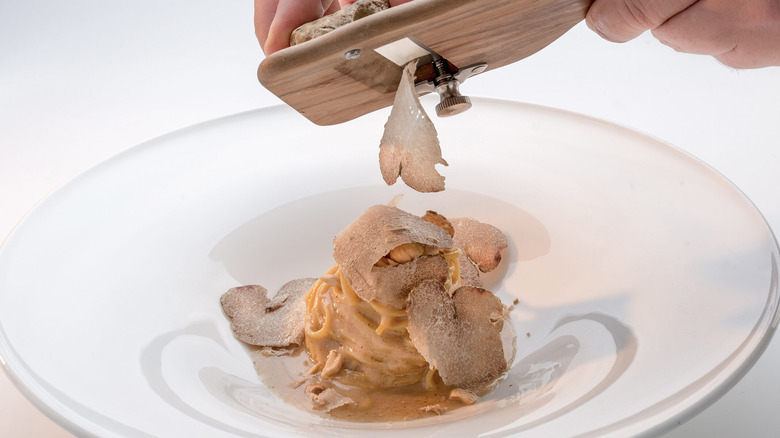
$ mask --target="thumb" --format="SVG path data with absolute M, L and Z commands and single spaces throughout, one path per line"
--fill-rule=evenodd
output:
M 673 16 L 694 4 L 698 0 L 595 0 L 587 12 L 586 19 L 587 24 L 591 29 L 604 38 L 613 42 L 626 42 L 638 36 L 646 30 L 654 29 Z

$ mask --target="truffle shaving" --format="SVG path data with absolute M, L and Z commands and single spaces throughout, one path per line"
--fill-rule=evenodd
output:
M 502 257 L 501 252 L 509 245 L 506 236 L 497 228 L 491 225 L 483 223 L 471 218 L 463 217 L 465 218 L 454 218 L 450 220 L 455 230 L 454 242 L 456 246 L 465 252 L 466 254 L 482 272 L 489 272 L 495 269 L 498 265 Z
M 454 228 L 448 219 L 444 216 L 432 210 L 428 210 L 422 217 L 422 219 L 433 224 L 438 226 L 446 231 L 450 236 L 454 237 L 455 232 Z
M 420 192 L 437 192 L 445 189 L 444 178 L 434 169 L 436 164 L 448 165 L 443 158 L 436 130 L 420 103 L 414 85 L 417 61 L 412 61 L 405 66 L 390 115 L 386 124 L 384 134 L 380 143 L 379 161 L 381 173 L 385 182 L 390 186 L 395 183 L 399 175 L 408 186 Z
M 503 311 L 503 306 L 498 298 L 492 293 L 486 290 L 467 286 L 459 288 L 451 298 L 442 284 L 432 281 L 421 282 L 412 292 L 409 298 L 408 313 L 409 317 L 407 329 L 413 344 L 424 358 L 436 369 L 445 384 L 472 391 L 479 390 L 500 376 L 507 368 L 500 334 L 503 324 L 503 319 L 491 323 L 491 315 Z
M 373 267 L 370 281 L 374 299 L 383 304 L 392 306 L 396 308 L 404 308 L 409 294 L 414 286 L 425 280 L 433 280 L 445 284 L 450 274 L 447 262 L 443 256 L 423 256 L 406 263 L 395 266 Z
M 458 400 L 464 404 L 469 405 L 473 404 L 477 401 L 479 397 L 474 393 L 470 391 L 460 388 L 455 388 L 450 392 L 449 397 L 451 399 Z
M 377 274 L 374 270 L 374 265 L 392 250 L 400 245 L 413 242 L 437 248 L 449 249 L 453 247 L 453 241 L 449 234 L 439 227 L 423 220 L 419 217 L 394 207 L 376 205 L 371 207 L 336 236 L 334 240 L 334 258 L 344 276 L 360 298 L 371 302 L 376 296 Z
M 342 395 L 333 388 L 327 388 L 318 384 L 310 384 L 304 389 L 304 393 L 310 398 L 314 408 L 322 411 L 329 412 L 343 406 L 358 404 L 352 399 Z
M 468 257 L 464 252 L 458 258 L 460 270 L 460 278 L 462 286 L 470 286 L 479 288 L 483 288 L 484 285 L 480 277 L 480 272 L 476 265 Z
M 265 347 L 281 348 L 302 344 L 304 332 L 305 308 L 303 297 L 316 280 L 312 278 L 305 278 L 291 281 L 285 284 L 270 300 L 266 289 L 258 285 L 251 285 L 232 288 L 222 295 L 220 300 L 224 311 L 230 319 L 233 332 L 238 339 L 248 344 Z

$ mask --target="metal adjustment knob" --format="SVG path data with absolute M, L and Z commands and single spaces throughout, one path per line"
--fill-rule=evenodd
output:
M 447 87 L 437 87 L 436 90 L 440 97 L 440 103 L 435 106 L 437 115 L 441 117 L 447 117 L 461 113 L 469 109 L 472 105 L 469 97 L 461 95 L 458 90 L 458 85 L 457 80 L 448 84 Z
M 433 61 L 433 67 L 436 74 L 434 81 L 435 91 L 440 95 L 440 102 L 436 107 L 436 112 L 439 117 L 445 117 L 455 115 L 463 112 L 469 109 L 472 105 L 470 99 L 466 96 L 461 95 L 459 91 L 459 81 L 450 71 L 449 67 L 445 59 L 440 58 Z

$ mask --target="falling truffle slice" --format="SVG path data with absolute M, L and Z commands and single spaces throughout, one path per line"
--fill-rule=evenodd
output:
M 466 218 L 454 218 L 450 220 L 455 230 L 454 242 L 455 246 L 463 250 L 466 254 L 482 272 L 489 272 L 497 267 L 502 257 L 501 253 L 508 245 L 506 236 L 497 228 L 491 225 L 480 222 L 474 219 L 465 217 Z
M 378 261 L 389 254 L 391 250 L 408 243 L 418 243 L 427 247 L 449 249 L 453 247 L 452 238 L 441 228 L 425 221 L 419 217 L 394 207 L 376 205 L 371 207 L 336 236 L 334 240 L 334 258 L 342 273 L 359 297 L 366 301 L 371 301 L 377 297 L 378 276 L 381 268 L 374 266 Z M 440 274 L 437 272 L 430 274 L 435 277 Z
M 410 293 L 408 309 L 409 319 L 407 329 L 413 344 L 424 358 L 436 369 L 445 384 L 473 391 L 478 391 L 499 377 L 507 368 L 500 332 L 503 326 L 503 318 L 496 319 L 494 315 L 503 314 L 503 306 L 498 298 L 491 292 L 473 287 L 461 287 L 450 297 L 444 287 L 439 283 L 432 281 L 424 281 Z
M 416 61 L 406 64 L 395 98 L 380 144 L 379 160 L 381 173 L 385 182 L 390 186 L 395 183 L 399 175 L 408 186 L 419 192 L 437 192 L 445 189 L 444 177 L 439 174 L 435 168 L 436 163 L 447 166 L 447 162 L 443 159 L 436 129 L 420 103 L 414 86 Z
M 285 284 L 272 299 L 268 299 L 267 290 L 261 286 L 255 285 L 243 286 L 230 289 L 220 299 L 224 311 L 231 320 L 231 327 L 236 337 L 243 342 L 256 346 L 280 348 L 299 345 L 303 342 L 305 314 L 305 307 L 304 296 L 317 279 L 306 278 L 291 281 Z

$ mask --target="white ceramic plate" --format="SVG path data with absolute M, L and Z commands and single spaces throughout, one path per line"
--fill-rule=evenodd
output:
M 734 186 L 712 169 L 662 142 L 605 122 L 551 109 L 501 101 L 477 100 L 470 113 L 436 121 L 446 160 L 447 191 L 437 194 L 417 194 L 399 185 L 383 186 L 377 163 L 378 143 L 387 112 L 379 112 L 337 127 L 316 127 L 286 108 L 259 110 L 195 126 L 141 145 L 85 173 L 48 198 L 24 220 L 0 250 L 0 355 L 10 376 L 44 412 L 78 435 L 145 437 L 220 436 L 365 436 L 445 436 L 522 437 L 639 435 L 662 433 L 712 403 L 740 378 L 761 354 L 778 322 L 777 243 L 760 214 Z M 443 416 L 406 423 L 356 424 L 329 420 L 288 406 L 259 382 L 245 348 L 233 338 L 217 299 L 226 289 L 240 284 L 259 283 L 273 290 L 292 278 L 318 276 L 331 266 L 331 237 L 370 205 L 386 202 L 404 192 L 403 208 L 418 213 L 430 208 L 450 216 L 469 215 L 501 227 L 511 240 L 502 271 L 487 281 L 506 303 L 520 299 L 511 315 L 518 335 L 518 354 L 505 383 L 480 403 Z

